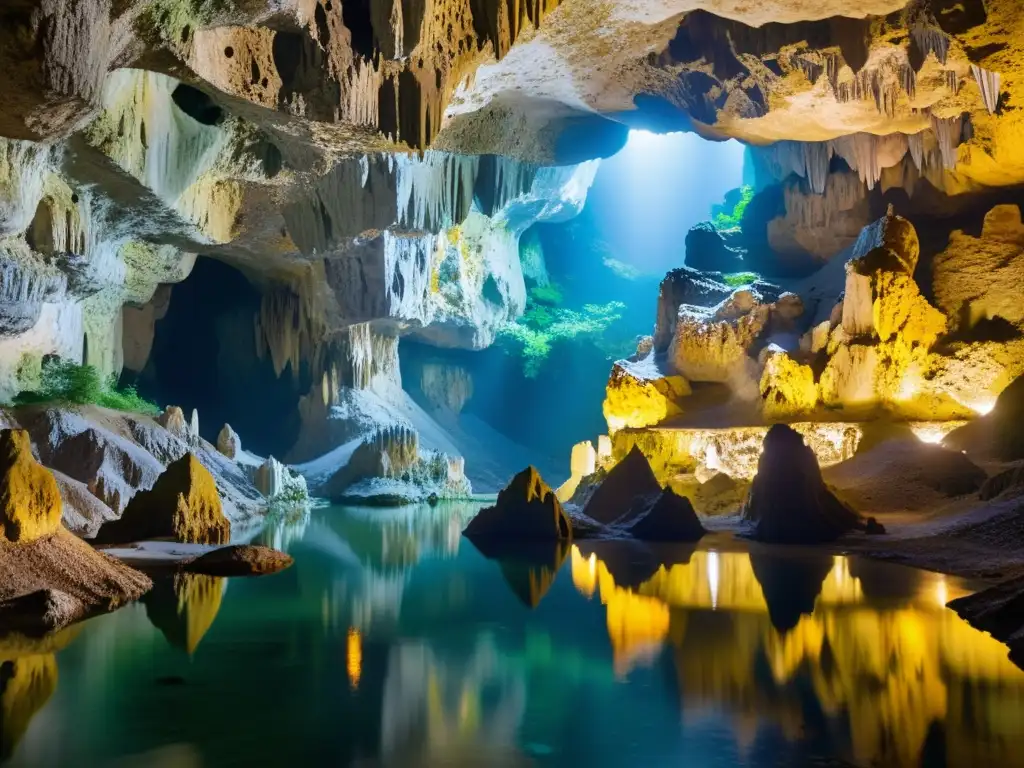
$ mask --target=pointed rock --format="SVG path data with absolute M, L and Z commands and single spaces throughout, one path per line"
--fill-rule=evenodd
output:
M 872 520 L 865 520 L 837 499 L 824 483 L 816 457 L 798 432 L 786 425 L 776 424 L 770 428 L 765 438 L 757 472 L 743 509 L 744 518 L 754 523 L 753 538 L 770 543 L 789 544 L 812 544 L 832 541 L 850 531 L 858 529 L 882 532 L 881 526 Z
M 188 453 L 168 466 L 151 490 L 139 492 L 130 500 L 121 519 L 104 524 L 96 535 L 96 542 L 107 544 L 166 538 L 181 542 L 212 544 L 225 544 L 230 538 L 230 523 L 224 514 L 214 478 L 193 453 Z
M 697 542 L 706 532 L 699 520 L 689 499 L 676 494 L 671 488 L 665 488 L 649 508 L 635 516 L 628 527 L 629 533 L 636 539 L 654 542 Z
M 218 434 L 216 446 L 218 451 L 223 455 L 232 460 L 236 459 L 238 454 L 241 450 L 241 443 L 240 438 L 230 425 L 225 423 Z
M 483 540 L 554 541 L 571 538 L 572 525 L 552 489 L 545 483 L 536 469 L 532 465 L 516 475 L 508 486 L 500 492 L 495 506 L 483 509 L 467 526 L 463 534 L 472 541 Z
M 662 488 L 655 476 L 647 459 L 638 447 L 634 446 L 624 459 L 614 466 L 590 498 L 583 510 L 584 514 L 597 522 L 608 525 L 621 519 L 639 504 L 662 493 Z

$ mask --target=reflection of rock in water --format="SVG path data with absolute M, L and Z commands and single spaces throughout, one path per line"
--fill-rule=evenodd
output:
M 48 701 L 57 686 L 57 665 L 55 656 L 51 654 L 28 656 L 0 662 L 0 761 L 9 758 L 27 729 L 32 718 Z
M 76 637 L 83 625 L 77 625 L 37 638 L 13 633 L 0 638 L 0 762 L 9 758 L 24 735 L 33 717 L 47 702 L 57 687 L 58 671 L 55 653 L 62 649 Z
M 225 578 L 189 573 L 178 573 L 154 578 L 154 588 L 143 597 L 148 618 L 164 635 L 171 645 L 184 650 L 191 655 L 213 623 L 219 611 L 226 582 Z
M 568 542 L 517 542 L 511 546 L 502 545 L 493 540 L 477 542 L 473 545 L 486 557 L 499 562 L 502 574 L 514 594 L 529 608 L 536 608 L 553 583 L 569 551 Z
M 260 543 L 273 549 L 289 553 L 292 546 L 303 540 L 310 523 L 311 515 L 308 506 L 292 510 L 289 510 L 285 513 L 276 515 L 268 519 L 260 535 Z
M 779 632 L 786 632 L 796 627 L 802 615 L 812 613 L 818 596 L 822 590 L 823 582 L 833 568 L 833 558 L 829 555 L 815 555 L 792 557 L 758 553 L 751 553 L 750 560 L 754 575 L 761 586 L 771 622 Z
M 517 751 L 516 738 L 526 706 L 526 686 L 521 674 L 510 673 L 490 641 L 481 636 L 472 652 L 440 658 L 429 644 L 406 643 L 391 649 L 384 689 L 381 742 L 382 764 L 407 768 L 415 766 L 433 766 L 528 765 L 528 761 Z

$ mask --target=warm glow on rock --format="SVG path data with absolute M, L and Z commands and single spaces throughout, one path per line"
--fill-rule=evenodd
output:
M 941 444 L 947 435 L 954 430 L 969 423 L 965 421 L 945 421 L 943 422 L 912 422 L 908 425 L 916 437 L 924 443 L 935 444 Z
M 980 415 L 987 415 L 993 410 L 996 404 L 996 397 L 986 398 L 967 403 L 968 406 L 970 407 Z

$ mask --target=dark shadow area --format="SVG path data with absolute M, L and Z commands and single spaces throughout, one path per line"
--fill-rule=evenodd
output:
M 122 383 L 135 383 L 141 395 L 158 403 L 180 405 L 187 414 L 194 408 L 199 410 L 201 435 L 212 442 L 224 423 L 229 423 L 241 437 L 242 447 L 261 455 L 284 455 L 294 442 L 299 430 L 298 398 L 308 389 L 308 382 L 297 381 L 288 368 L 278 377 L 269 358 L 260 359 L 256 351 L 254 319 L 260 308 L 260 293 L 238 270 L 213 259 L 200 256 L 189 278 L 173 287 L 167 314 L 156 322 L 152 350 L 145 367 L 134 382 L 127 372 Z
M 795 557 L 780 556 L 760 553 L 751 553 L 750 558 L 753 572 L 762 589 L 771 622 L 778 631 L 784 633 L 796 627 L 802 615 L 810 615 L 813 611 L 816 600 L 821 591 L 824 580 L 832 569 L 833 561 L 830 555 L 815 555 Z

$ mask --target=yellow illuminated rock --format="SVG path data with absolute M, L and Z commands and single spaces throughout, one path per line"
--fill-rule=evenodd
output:
M 620 431 L 613 437 L 613 456 L 620 461 L 636 445 L 646 457 L 658 480 L 666 484 L 678 474 L 691 472 L 699 468 L 724 473 L 736 479 L 752 479 L 756 473 L 763 440 L 768 430 L 767 426 L 711 429 L 685 428 L 653 428 L 635 431 L 629 430 Z M 862 434 L 862 427 L 853 423 L 796 422 L 789 425 L 802 435 L 823 468 L 853 457 Z
M 760 382 L 761 405 L 764 418 L 771 420 L 784 420 L 811 413 L 816 408 L 818 400 L 818 390 L 811 367 L 799 363 L 783 350 L 776 347 L 768 351 L 764 359 L 764 367 Z
M 531 466 L 516 475 L 505 489 L 499 492 L 495 506 L 483 509 L 467 525 L 464 535 L 479 545 L 485 543 L 502 546 L 512 541 L 554 541 L 571 538 L 572 526 L 553 490 L 545 483 L 536 469 Z
M 0 541 L 15 543 L 26 543 L 60 530 L 62 511 L 62 502 L 56 481 L 51 472 L 37 462 L 33 456 L 29 435 L 25 430 L 0 430 L 0 512 Z
M 103 525 L 95 540 L 104 543 L 122 543 L 158 538 L 170 538 L 182 542 L 217 544 L 228 543 L 231 529 L 230 521 L 224 516 L 220 498 L 214 478 L 193 453 L 187 453 L 178 460 L 170 464 L 150 490 L 140 492 L 133 496 L 120 519 Z
M 571 499 L 583 478 L 593 474 L 597 468 L 597 454 L 591 441 L 584 441 L 574 445 L 571 452 L 570 463 L 570 477 L 556 490 L 556 496 L 561 503 L 565 503 Z
M 663 374 L 654 366 L 653 357 L 639 363 L 620 361 L 614 364 L 607 386 L 602 410 L 611 435 L 625 427 L 642 427 L 658 424 L 683 413 L 679 400 L 691 394 L 691 389 L 684 376 Z

